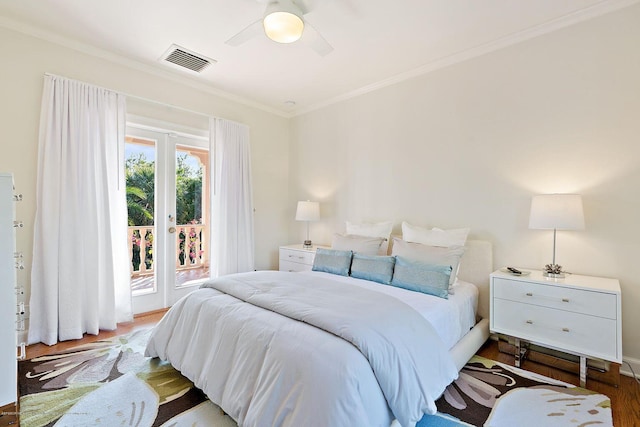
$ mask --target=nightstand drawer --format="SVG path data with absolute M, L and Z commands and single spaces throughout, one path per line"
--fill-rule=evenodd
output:
M 513 280 L 495 277 L 493 281 L 493 297 L 537 306 L 553 308 L 569 312 L 585 314 L 616 320 L 617 315 L 617 299 L 615 294 L 566 287 L 552 284 L 548 285 L 517 280 Z
M 610 360 L 619 360 L 621 355 L 617 354 L 618 347 L 616 329 L 616 320 L 570 312 L 528 304 L 495 298 L 493 302 L 493 330 L 534 342 L 572 352 Z
M 279 270 L 282 271 L 294 272 L 305 271 L 311 271 L 313 264 L 304 264 L 280 259 L 279 264 Z
M 279 256 L 280 262 L 293 262 L 297 263 L 306 264 L 310 266 L 313 265 L 314 260 L 315 256 L 315 251 L 302 251 L 284 248 L 280 248 L 279 252 Z

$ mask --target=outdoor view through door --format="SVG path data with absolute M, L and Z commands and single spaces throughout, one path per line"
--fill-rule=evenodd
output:
M 169 294 L 173 291 L 193 285 L 209 277 L 209 223 L 208 219 L 209 203 L 208 193 L 209 171 L 208 150 L 202 146 L 182 145 L 183 139 L 140 131 L 128 133 L 125 146 L 126 168 L 126 186 L 128 213 L 128 232 L 131 285 L 134 298 L 153 293 Z M 157 299 L 156 307 L 144 306 L 148 309 L 171 305 L 175 298 L 165 296 Z M 147 134 L 156 138 L 146 138 Z
M 208 200 L 204 193 L 207 187 L 205 184 L 208 180 L 206 164 L 208 164 L 208 151 L 178 146 L 176 150 L 176 222 L 177 226 L 176 241 L 176 286 L 182 286 L 193 281 L 209 277 L 209 263 L 207 247 L 209 232 L 208 221 L 203 220 L 206 216 Z

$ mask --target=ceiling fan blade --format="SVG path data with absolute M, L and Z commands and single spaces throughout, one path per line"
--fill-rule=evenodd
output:
M 226 41 L 225 44 L 232 46 L 238 46 L 255 37 L 263 33 L 263 28 L 262 21 L 261 19 L 254 22 L 238 33 Z
M 300 9 L 303 13 L 305 15 L 315 10 L 318 5 L 319 0 L 292 0 Z M 352 15 L 357 15 L 358 9 L 353 0 L 334 0 L 334 4 L 335 3 L 346 12 Z
M 334 49 L 320 33 L 307 21 L 305 21 L 305 36 L 308 36 L 308 43 L 313 50 L 321 56 L 325 56 L 333 51 Z
M 305 15 L 312 11 L 315 7 L 316 0 L 294 0 L 293 1 L 299 8 L 302 12 L 304 16 Z

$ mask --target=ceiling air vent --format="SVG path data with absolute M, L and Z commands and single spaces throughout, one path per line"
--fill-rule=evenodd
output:
M 161 60 L 172 64 L 181 68 L 190 70 L 199 73 L 201 72 L 210 65 L 216 63 L 216 61 L 179 46 L 177 45 L 172 45 L 164 54 L 161 59 Z

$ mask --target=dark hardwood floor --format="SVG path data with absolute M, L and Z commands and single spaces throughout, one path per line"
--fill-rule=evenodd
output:
M 610 397 L 612 404 L 614 426 L 619 427 L 631 427 L 640 426 L 640 385 L 632 378 L 625 376 L 621 376 L 619 388 L 607 384 L 591 380 L 587 381 L 587 388 Z M 27 347 L 27 358 L 31 358 L 46 354 L 58 352 L 77 345 L 128 333 L 137 328 L 153 325 L 159 321 L 164 314 L 165 310 L 136 316 L 134 322 L 120 325 L 116 331 L 103 331 L 98 336 L 87 335 L 81 340 L 63 342 L 52 346 L 47 346 L 43 344 L 38 344 Z M 579 381 L 578 376 L 552 367 L 525 360 L 522 368 L 556 379 L 577 385 Z M 513 356 L 499 352 L 497 342 L 490 340 L 479 350 L 478 355 L 513 366 L 514 360 Z M 0 427 L 17 425 L 16 416 L 12 413 L 19 412 L 13 404 L 0 408 Z

